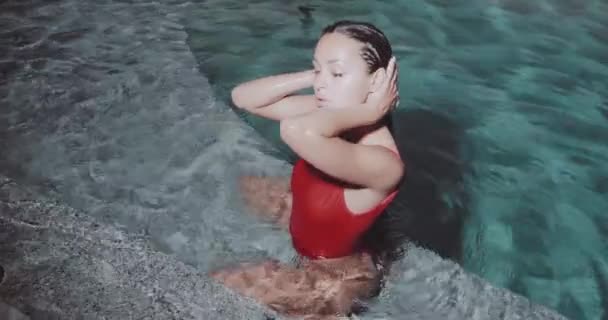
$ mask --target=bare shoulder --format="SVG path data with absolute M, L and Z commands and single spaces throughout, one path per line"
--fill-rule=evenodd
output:
M 379 188 L 371 188 L 384 194 L 392 192 L 395 186 L 399 184 L 405 173 L 405 164 L 393 138 L 384 134 L 377 137 L 373 137 L 370 139 L 363 138 L 358 144 L 358 154 L 361 167 L 367 167 L 368 174 L 377 175 L 377 180 L 384 181 Z
M 395 141 L 392 135 L 387 132 L 383 132 L 383 133 L 375 136 L 371 136 L 363 137 L 357 144 L 366 148 L 368 153 L 374 153 L 371 156 L 382 162 L 386 161 L 398 164 L 403 164 L 402 157 L 398 149 Z
M 395 145 L 388 144 L 359 144 L 360 172 L 365 172 L 370 185 L 359 188 L 345 188 L 344 192 L 345 202 L 348 209 L 354 214 L 362 214 L 375 207 L 388 196 L 395 191 L 398 184 L 403 178 L 405 174 L 405 167 L 398 150 Z

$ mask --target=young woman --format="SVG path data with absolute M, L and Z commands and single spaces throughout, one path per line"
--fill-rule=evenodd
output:
M 382 226 L 370 233 L 371 228 L 394 198 L 405 173 L 405 167 L 391 133 L 390 112 L 398 102 L 398 72 L 389 42 L 383 33 L 373 25 L 360 22 L 340 21 L 325 28 L 316 46 L 311 70 L 266 77 L 239 84 L 232 92 L 232 100 L 237 107 L 257 115 L 279 121 L 281 138 L 298 156 L 290 181 L 278 178 L 243 177 L 241 183 L 244 198 L 254 210 L 283 226 L 290 232 L 294 248 L 303 259 L 295 266 L 282 264 L 275 261 L 245 264 L 211 273 L 212 277 L 240 293 L 254 298 L 284 315 L 303 315 L 326 316 L 346 315 L 356 310 L 359 302 L 379 294 L 384 269 L 390 264 L 397 246 L 387 247 L 373 236 L 382 232 Z M 298 91 L 311 87 L 315 90 L 313 95 L 295 95 Z

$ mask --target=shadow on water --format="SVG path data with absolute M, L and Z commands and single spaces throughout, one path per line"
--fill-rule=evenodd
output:
M 398 111 L 393 116 L 394 133 L 400 153 L 405 161 L 407 170 L 406 176 L 395 200 L 387 210 L 386 219 L 392 218 L 407 240 L 435 252 L 443 257 L 457 262 L 461 262 L 463 225 L 468 211 L 468 195 L 465 188 L 466 161 L 464 159 L 464 129 L 446 116 L 424 110 Z

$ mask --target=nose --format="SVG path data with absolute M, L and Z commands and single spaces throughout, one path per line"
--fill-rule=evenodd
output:
M 317 93 L 321 93 L 322 92 L 326 89 L 327 85 L 326 77 L 324 76 L 322 72 L 320 72 L 315 75 L 315 76 L 313 84 L 314 91 Z

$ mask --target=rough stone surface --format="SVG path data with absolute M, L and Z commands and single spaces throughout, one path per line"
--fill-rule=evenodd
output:
M 182 263 L 171 257 L 154 251 L 147 243 L 144 237 L 126 234 L 114 228 L 96 223 L 93 219 L 76 211 L 49 200 L 38 199 L 6 178 L 2 178 L 0 192 L 0 264 L 5 271 L 5 278 L 0 288 L 0 300 L 6 303 L 0 305 L 0 319 L 27 319 L 18 310 L 34 319 L 265 319 L 265 310 L 217 285 L 193 268 Z

